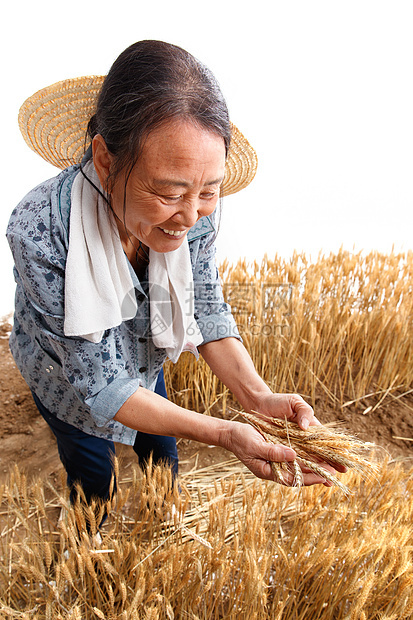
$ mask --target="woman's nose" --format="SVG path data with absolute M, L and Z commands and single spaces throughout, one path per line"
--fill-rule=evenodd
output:
M 194 199 L 192 200 L 187 200 L 181 204 L 179 208 L 175 214 L 171 219 L 175 222 L 180 224 L 188 228 L 193 227 L 196 223 L 204 214 L 202 211 L 202 207 L 198 199 Z

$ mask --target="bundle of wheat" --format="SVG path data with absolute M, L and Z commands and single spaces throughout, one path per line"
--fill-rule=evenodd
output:
M 307 430 L 302 430 L 297 424 L 288 421 L 266 416 L 257 412 L 250 413 L 237 411 L 238 414 L 260 432 L 264 439 L 270 443 L 287 445 L 296 451 L 297 457 L 293 462 L 271 463 L 272 470 L 276 481 L 282 484 L 299 487 L 303 485 L 303 479 L 301 466 L 321 476 L 348 494 L 350 490 L 338 478 L 319 464 L 323 462 L 334 467 L 339 466 L 354 470 L 364 475 L 374 475 L 378 468 L 378 464 L 368 457 L 375 445 L 371 443 L 363 441 L 349 434 L 337 423 L 331 423 L 326 425 L 312 426 Z M 284 473 L 290 473 L 292 477 L 292 484 L 287 483 Z

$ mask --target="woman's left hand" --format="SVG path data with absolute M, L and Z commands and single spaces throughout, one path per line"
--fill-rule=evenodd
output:
M 297 423 L 302 430 L 307 430 L 309 426 L 320 425 L 319 420 L 315 417 L 314 412 L 311 406 L 307 404 L 301 396 L 297 394 L 288 394 L 268 393 L 262 395 L 254 410 L 267 416 L 283 419 Z
M 257 373 L 251 358 L 242 343 L 234 338 L 225 338 L 199 346 L 199 349 L 206 362 L 217 376 L 233 393 L 247 412 L 253 410 L 272 417 L 285 418 L 298 424 L 304 431 L 311 425 L 319 425 L 320 423 L 314 415 L 313 409 L 305 402 L 301 396 L 294 394 L 288 394 L 272 393 L 267 385 Z
M 306 430 L 311 426 L 317 426 L 321 425 L 320 421 L 315 417 L 312 407 L 298 394 L 286 394 L 270 393 L 262 396 L 257 404 L 256 412 L 269 416 L 287 420 L 296 423 L 301 429 Z M 347 471 L 347 467 L 337 464 L 333 467 L 338 472 L 343 473 Z M 321 461 L 318 463 L 332 471 L 332 468 L 325 463 Z M 326 486 L 331 486 L 327 482 Z M 304 467 L 303 471 L 307 471 Z

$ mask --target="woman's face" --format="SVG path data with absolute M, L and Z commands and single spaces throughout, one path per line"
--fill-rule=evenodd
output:
M 158 252 L 168 252 L 177 249 L 182 243 L 188 231 L 200 218 L 212 214 L 217 204 L 225 170 L 225 147 L 223 137 L 196 126 L 189 121 L 177 120 L 161 126 L 147 136 L 141 154 L 128 179 L 125 192 L 125 173 L 120 173 L 110 190 L 112 207 L 117 219 L 118 228 L 125 251 L 132 245 L 128 236 Z M 102 137 L 98 135 L 93 139 L 93 154 L 95 167 L 102 185 L 105 189 L 113 160 Z

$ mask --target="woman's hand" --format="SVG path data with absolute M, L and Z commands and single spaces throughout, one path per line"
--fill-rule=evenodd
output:
M 236 338 L 222 338 L 224 339 L 209 342 L 199 347 L 200 352 L 211 369 L 232 392 L 246 411 L 250 412 L 255 411 L 271 417 L 275 417 L 297 423 L 300 428 L 305 430 L 320 423 L 314 415 L 313 409 L 299 395 L 273 393 L 255 370 L 252 360 L 244 346 Z M 241 424 L 242 428 L 234 427 L 225 438 L 226 444 L 220 444 L 230 450 L 258 477 L 268 479 L 275 479 L 269 461 L 281 462 L 294 460 L 289 448 L 267 443 L 259 433 L 247 424 Z M 302 467 L 305 486 L 320 483 L 331 486 L 330 482 Z M 326 463 L 317 463 L 330 473 L 343 472 L 347 469 L 338 465 L 335 469 Z M 285 474 L 286 484 L 292 484 L 294 476 Z
M 297 423 L 301 429 L 306 430 L 312 425 L 320 425 L 319 421 L 315 416 L 312 407 L 306 403 L 302 397 L 296 394 L 264 393 L 258 401 L 254 411 L 258 412 L 270 417 L 275 417 Z
M 279 445 L 275 445 L 265 441 L 258 431 L 248 424 L 236 422 L 232 422 L 226 439 L 222 445 L 233 453 L 253 474 L 262 479 L 274 480 L 274 474 L 271 467 L 271 462 L 290 462 L 294 460 L 296 456 L 295 451 L 287 446 Z M 302 466 L 303 478 L 303 484 L 306 486 L 317 484 L 323 484 L 326 486 L 332 486 L 332 483 L 318 475 L 311 472 L 306 468 Z M 285 485 L 290 486 L 293 482 L 293 478 L 292 474 L 284 473 Z M 324 463 L 320 463 L 330 474 L 334 474 L 335 470 L 330 466 Z
M 311 426 L 321 425 L 320 421 L 315 416 L 312 407 L 306 403 L 302 397 L 296 394 L 284 394 L 273 393 L 263 395 L 261 399 L 257 402 L 257 408 L 254 410 L 267 416 L 285 419 L 291 422 L 295 422 L 301 429 L 306 430 Z M 348 470 L 346 467 L 338 464 L 333 468 L 325 462 L 320 461 L 317 463 L 334 475 L 337 472 L 344 473 Z M 308 470 L 302 467 L 303 472 Z M 330 482 L 327 486 L 331 486 Z
M 217 376 L 232 392 L 246 411 L 256 411 L 266 415 L 296 422 L 305 431 L 310 425 L 320 424 L 314 415 L 312 408 L 299 395 L 281 394 L 273 393 L 268 386 L 257 373 L 251 358 L 242 343 L 234 338 L 225 338 L 221 340 L 213 341 L 199 347 L 200 352 L 209 366 Z

